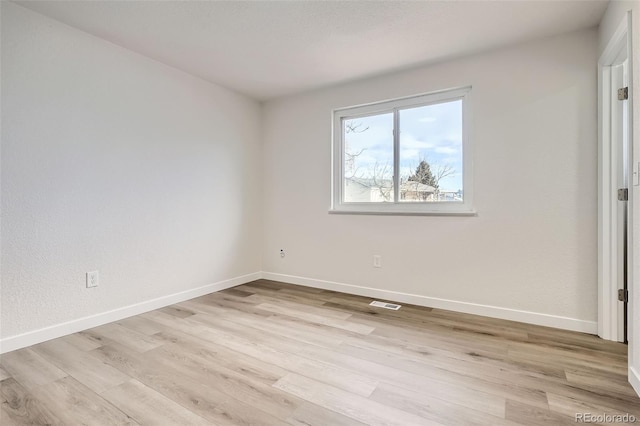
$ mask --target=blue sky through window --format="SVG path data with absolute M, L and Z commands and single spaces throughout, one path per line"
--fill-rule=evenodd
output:
M 440 190 L 455 191 L 462 189 L 462 100 L 447 102 L 400 110 L 399 114 L 400 128 L 400 175 L 402 180 L 406 180 L 415 170 L 422 159 L 429 163 L 434 175 L 439 167 L 449 166 L 453 171 L 450 175 L 443 178 L 439 183 Z M 345 135 L 346 144 L 345 175 L 364 178 L 391 179 L 393 172 L 393 113 L 386 113 L 377 115 L 345 120 L 345 128 L 352 127 Z M 353 155 L 352 164 L 348 164 L 351 155 Z M 387 173 L 386 177 L 380 174 Z

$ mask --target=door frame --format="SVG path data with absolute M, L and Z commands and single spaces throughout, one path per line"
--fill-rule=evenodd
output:
M 621 334 L 618 319 L 623 306 L 618 302 L 617 293 L 619 255 L 617 250 L 619 242 L 617 232 L 618 224 L 617 207 L 617 175 L 619 168 L 612 139 L 612 128 L 611 117 L 613 92 L 612 85 L 612 67 L 622 49 L 626 47 L 629 64 L 629 91 L 631 97 L 632 71 L 631 14 L 629 10 L 625 15 L 598 61 L 598 120 L 599 124 L 598 169 L 598 317 L 598 335 L 604 339 L 618 341 Z M 639 170 L 634 166 L 632 127 L 631 118 L 628 122 L 629 145 L 628 156 L 629 183 L 627 215 L 627 282 L 630 289 L 633 282 L 633 187 L 637 181 Z M 632 117 L 632 104 L 628 102 L 629 116 Z M 631 312 L 628 312 L 628 323 L 631 323 Z

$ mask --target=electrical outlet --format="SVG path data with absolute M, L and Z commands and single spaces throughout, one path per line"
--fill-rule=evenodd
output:
M 379 255 L 373 255 L 373 267 L 377 268 L 381 268 L 381 256 Z
M 284 249 L 281 249 L 280 252 L 280 257 L 283 258 L 285 257 L 285 253 Z
M 87 272 L 86 275 L 86 287 L 89 288 L 97 287 L 99 283 L 99 276 L 98 271 L 93 271 L 91 272 Z

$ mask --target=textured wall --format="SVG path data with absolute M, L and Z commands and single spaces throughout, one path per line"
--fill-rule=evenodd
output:
M 593 29 L 449 62 L 272 101 L 265 104 L 263 271 L 464 302 L 483 304 L 592 322 L 596 320 L 597 192 L 596 81 L 597 38 Z M 418 217 L 339 215 L 327 214 L 330 202 L 331 109 L 466 85 L 472 85 L 472 134 L 476 217 Z M 373 254 L 382 255 L 382 269 L 372 268 Z M 278 255 L 282 247 L 288 252 L 284 259 Z
M 594 30 L 576 33 L 449 62 L 269 102 L 263 107 L 248 99 L 11 4 L 2 1 L 2 327 L 1 336 L 5 338 L 261 270 L 457 301 L 488 305 L 590 321 L 596 321 L 596 36 Z M 412 217 L 329 215 L 331 109 L 456 86 L 473 85 L 473 134 L 477 217 Z M 101 287 L 84 289 L 85 271 L 100 269 Z M 372 254 L 381 254 L 383 268 L 371 268 Z M 288 250 L 284 260 L 278 255 L 281 248 Z
M 260 233 L 260 104 L 7 2 L 2 2 L 2 290 L 1 337 L 8 337 L 250 273 L 260 271 L 259 237 Z M 100 270 L 100 287 L 85 289 L 85 271 Z

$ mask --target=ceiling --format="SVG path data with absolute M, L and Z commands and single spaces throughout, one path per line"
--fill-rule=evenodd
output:
M 257 99 L 262 100 L 469 54 L 507 45 L 595 26 L 599 23 L 609 1 L 604 0 L 536 1 L 517 0 L 433 1 L 116 1 L 14 1 L 20 5 L 204 79 L 227 87 Z

